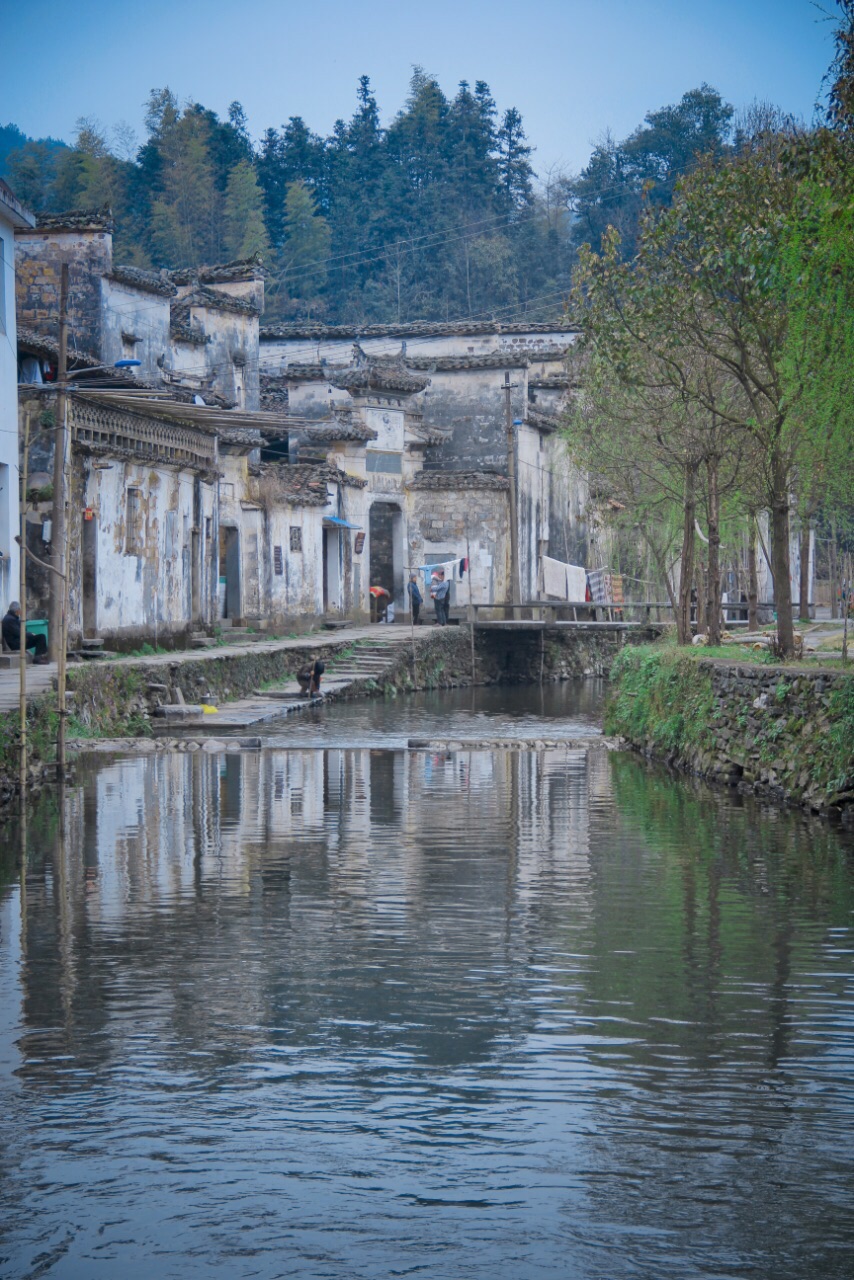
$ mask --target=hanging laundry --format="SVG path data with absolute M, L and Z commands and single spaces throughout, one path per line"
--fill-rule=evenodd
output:
M 568 599 L 567 592 L 567 567 L 564 563 L 543 555 L 542 559 L 543 571 L 543 585 L 544 593 L 562 600 Z
M 575 603 L 583 602 L 586 598 L 587 582 L 586 570 L 582 567 L 569 564 L 566 566 L 567 588 L 567 599 Z

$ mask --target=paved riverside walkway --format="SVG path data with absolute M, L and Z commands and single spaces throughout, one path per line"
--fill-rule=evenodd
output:
M 266 639 L 243 643 L 230 643 L 205 649 L 172 651 L 139 657 L 124 656 L 90 660 L 85 665 L 115 666 L 172 667 L 176 665 L 197 664 L 233 656 L 277 652 L 292 652 L 309 654 L 321 646 L 337 645 L 343 648 L 357 644 L 399 646 L 412 640 L 412 629 L 404 624 L 383 625 L 372 624 L 317 631 L 290 639 Z M 56 663 L 41 666 L 28 665 L 26 669 L 27 696 L 32 697 L 51 689 L 57 674 Z M 19 704 L 19 669 L 0 670 L 0 713 L 16 709 Z M 433 626 L 422 626 L 414 629 L 416 643 L 427 638 L 433 631 Z M 333 679 L 330 671 L 330 678 L 323 682 L 327 688 L 338 685 L 340 678 Z M 279 701 L 276 715 L 285 714 L 288 708 Z M 207 717 L 212 730 L 218 716 Z M 340 679 L 344 681 L 345 671 L 342 659 Z M 69 663 L 69 671 L 77 669 L 78 663 Z

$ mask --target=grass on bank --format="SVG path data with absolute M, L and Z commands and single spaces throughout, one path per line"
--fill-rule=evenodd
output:
M 684 759 L 715 748 L 719 722 L 710 670 L 700 665 L 703 658 L 734 658 L 729 646 L 718 649 L 678 647 L 672 640 L 655 644 L 624 647 L 612 666 L 605 716 L 605 732 L 621 735 L 634 744 L 645 746 L 658 756 Z M 760 728 L 752 730 L 752 742 L 761 763 L 769 764 L 782 753 L 799 773 L 806 768 L 810 779 L 821 787 L 829 804 L 835 804 L 854 795 L 854 672 L 829 694 L 824 705 L 818 704 L 806 725 L 796 691 L 797 674 L 791 667 L 776 663 L 767 665 L 780 667 L 780 677 Z M 750 707 L 747 702 L 737 721 L 747 734 Z M 762 666 L 764 655 L 757 654 L 755 660 Z M 806 672 L 810 664 L 795 664 Z

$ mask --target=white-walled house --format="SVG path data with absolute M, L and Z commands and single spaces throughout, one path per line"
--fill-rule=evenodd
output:
M 15 276 L 15 234 L 17 230 L 33 228 L 36 220 L 19 202 L 5 183 L 0 180 L 0 612 L 5 613 L 10 601 L 19 595 L 19 549 L 15 540 L 19 531 L 19 490 L 16 303 Z

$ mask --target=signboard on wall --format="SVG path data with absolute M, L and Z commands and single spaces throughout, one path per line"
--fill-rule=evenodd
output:
M 404 411 L 384 408 L 367 408 L 366 413 L 367 426 L 377 432 L 377 440 L 369 443 L 369 448 L 387 452 L 402 452 L 404 445 Z
M 361 531 L 356 534 L 354 544 L 354 554 L 360 554 L 363 550 L 365 539 L 365 533 Z

